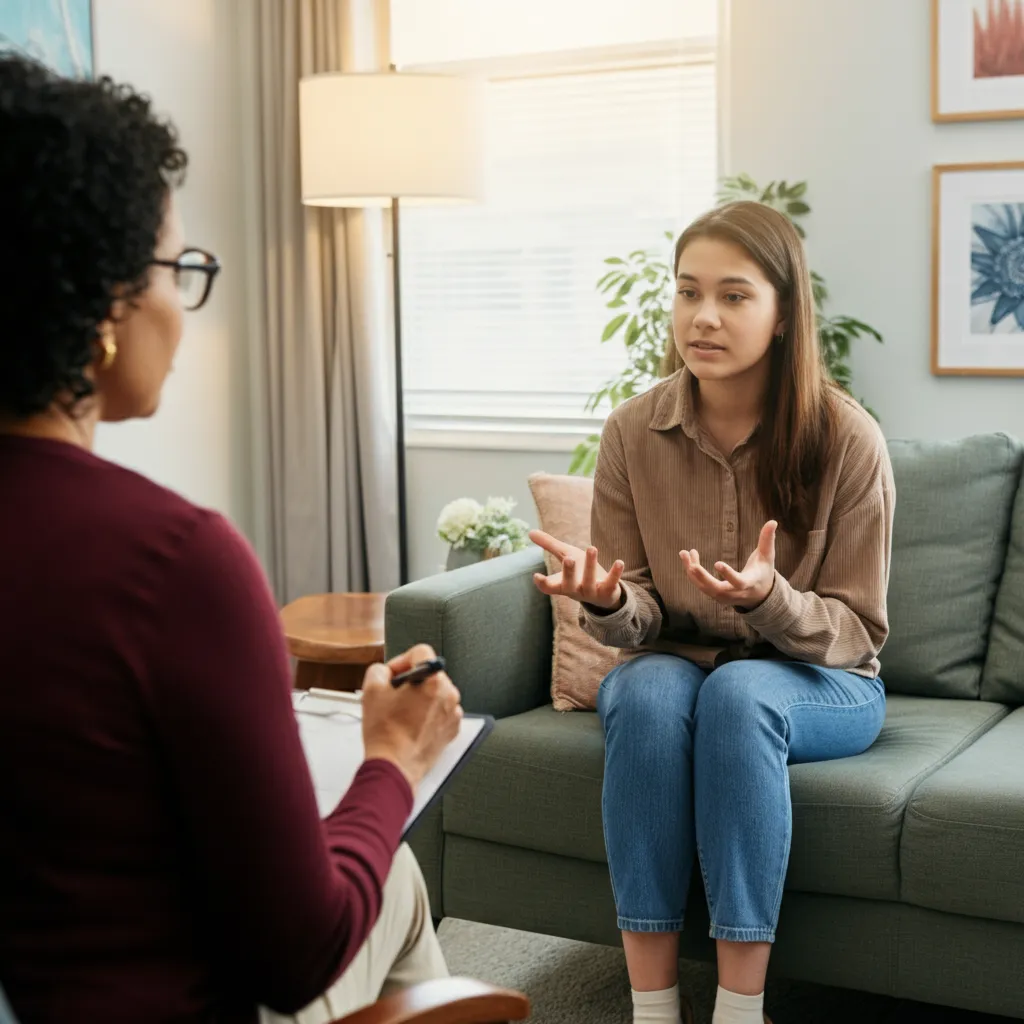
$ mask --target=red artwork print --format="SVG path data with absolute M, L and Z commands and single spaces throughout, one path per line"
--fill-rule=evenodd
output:
M 987 9 L 983 19 L 977 10 L 974 11 L 974 78 L 987 78 L 1024 75 L 1024 0 L 987 0 Z

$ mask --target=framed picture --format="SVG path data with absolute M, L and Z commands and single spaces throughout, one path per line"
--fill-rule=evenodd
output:
M 91 0 L 0 0 L 0 51 L 15 51 L 43 63 L 59 74 L 69 77 L 94 77 L 94 50 L 92 4 Z
M 1024 0 L 932 0 L 932 118 L 940 122 L 1024 118 Z
M 940 375 L 1024 376 L 1024 161 L 1018 162 L 940 165 L 933 167 L 932 373 Z

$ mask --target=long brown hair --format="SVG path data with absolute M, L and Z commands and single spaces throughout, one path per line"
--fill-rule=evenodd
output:
M 777 292 L 781 315 L 786 325 L 782 339 L 771 342 L 769 388 L 760 422 L 756 476 L 759 495 L 769 515 L 778 520 L 781 528 L 793 534 L 805 535 L 812 525 L 818 498 L 818 487 L 828 459 L 833 437 L 834 389 L 825 369 L 818 339 L 812 287 L 803 244 L 788 218 L 760 202 L 740 201 L 719 207 L 698 218 L 679 237 L 674 250 L 673 278 L 684 248 L 697 238 L 711 237 L 740 245 L 760 267 Z M 663 372 L 671 373 L 685 365 L 673 341 L 666 352 Z

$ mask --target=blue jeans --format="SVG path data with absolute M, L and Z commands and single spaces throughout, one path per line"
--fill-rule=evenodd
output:
M 788 764 L 849 757 L 865 751 L 878 736 L 886 711 L 882 681 L 799 662 L 756 660 L 733 661 L 709 672 L 680 657 L 649 653 L 618 666 L 603 680 L 597 700 L 606 739 L 603 815 L 606 847 L 620 930 L 634 932 L 681 932 L 694 856 L 699 855 L 714 938 L 742 942 L 774 942 L 790 848 L 792 824 Z

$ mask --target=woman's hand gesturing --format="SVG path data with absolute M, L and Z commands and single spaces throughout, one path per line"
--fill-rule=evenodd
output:
M 701 591 L 722 604 L 749 609 L 755 608 L 767 598 L 773 589 L 775 574 L 775 539 L 778 523 L 771 519 L 761 530 L 758 545 L 747 561 L 742 572 L 738 572 L 725 562 L 716 562 L 715 567 L 723 579 L 716 579 L 700 563 L 699 553 L 695 550 L 680 551 L 679 555 L 689 578 Z
M 543 593 L 552 596 L 561 595 L 602 609 L 613 610 L 621 606 L 623 594 L 620 580 L 625 564 L 620 560 L 616 560 L 607 572 L 599 563 L 597 549 L 591 546 L 585 550 L 565 543 L 540 530 L 533 530 L 529 536 L 533 542 L 561 561 L 561 571 L 547 576 L 540 573 L 534 574 L 534 582 Z

